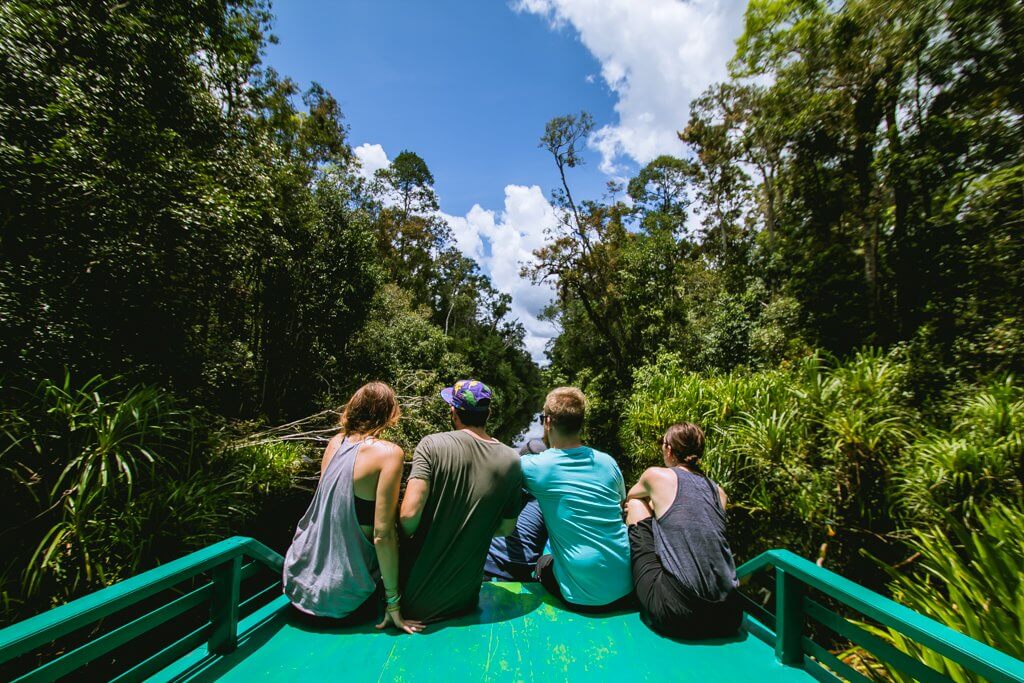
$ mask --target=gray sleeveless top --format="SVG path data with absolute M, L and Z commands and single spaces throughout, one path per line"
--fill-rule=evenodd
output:
M 283 575 L 284 592 L 299 609 L 314 615 L 340 618 L 348 615 L 366 601 L 375 590 L 380 574 L 375 548 L 361 530 L 356 517 L 353 484 L 353 474 L 356 455 L 362 442 L 349 442 L 346 437 L 338 447 L 322 475 L 309 508 L 299 523 L 293 540 L 285 556 Z
M 734 562 L 726 537 L 726 519 L 716 484 L 706 477 L 677 468 L 672 468 L 677 477 L 677 493 L 669 509 L 652 523 L 656 553 L 665 569 L 696 597 L 715 602 L 724 599 L 729 592 L 738 586 Z

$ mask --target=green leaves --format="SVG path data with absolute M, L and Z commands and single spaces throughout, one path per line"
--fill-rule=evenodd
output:
M 9 390 L 5 398 L 7 419 L 3 447 L 13 474 L 23 473 L 14 479 L 5 477 L 3 488 L 18 514 L 9 530 L 18 538 L 27 534 L 34 546 L 27 547 L 22 568 L 25 594 L 31 597 L 58 584 L 63 595 L 72 595 L 83 589 L 103 584 L 105 577 L 119 574 L 119 561 L 135 567 L 144 555 L 133 541 L 119 546 L 119 534 L 126 532 L 111 520 L 127 513 L 137 499 L 150 493 L 159 476 L 172 477 L 178 463 L 190 463 L 197 425 L 167 394 L 149 386 L 124 387 L 122 380 L 94 377 L 78 385 L 68 372 L 60 383 L 44 380 L 19 404 L 9 402 L 14 395 Z M 38 538 L 31 538 L 32 530 L 39 529 Z M 25 493 L 35 505 L 26 505 Z
M 1024 512 L 1019 494 L 1002 502 L 993 502 L 969 524 L 954 516 L 944 516 L 940 524 L 915 530 L 908 544 L 921 558 L 906 571 L 887 568 L 892 580 L 890 586 L 895 600 L 956 630 L 1018 658 L 1024 657 Z M 899 648 L 959 682 L 980 680 L 937 654 L 889 630 L 873 629 Z M 896 680 L 907 680 L 899 672 L 889 671 Z
M 819 0 L 750 0 L 744 15 L 744 31 L 737 42 L 737 51 L 729 67 L 735 77 L 740 78 L 764 72 L 776 66 L 782 60 L 797 52 L 797 41 L 801 38 L 811 37 L 813 22 L 824 14 L 827 4 Z
M 915 525 L 930 525 L 950 517 L 971 525 L 974 516 L 983 513 L 999 501 L 1019 499 L 1024 493 L 1024 476 L 1024 390 L 1009 377 L 1002 381 L 961 392 L 961 408 L 955 412 L 949 430 L 932 429 L 910 447 L 907 460 L 897 481 L 900 507 Z
M 538 146 L 547 150 L 555 157 L 556 163 L 560 170 L 564 168 L 573 168 L 583 163 L 580 153 L 580 145 L 585 142 L 594 128 L 594 123 L 592 115 L 582 110 L 578 115 L 570 114 L 553 118 L 547 122 L 544 133 Z
M 786 369 L 711 375 L 691 372 L 679 356 L 667 354 L 636 372 L 633 391 L 625 406 L 619 436 L 626 454 L 637 468 L 660 465 L 659 441 L 664 430 L 673 422 L 692 421 L 701 424 L 708 436 L 705 468 L 723 485 L 736 505 L 743 509 L 738 547 L 745 553 L 793 541 L 794 524 L 825 539 L 834 530 L 842 543 L 861 543 L 861 533 L 890 534 L 899 526 L 930 524 L 949 515 L 961 519 L 982 511 L 998 501 L 1014 500 L 1022 495 L 1020 463 L 1024 457 L 1024 408 L 1020 387 L 1008 380 L 950 397 L 956 417 L 948 428 L 927 424 L 916 409 L 907 374 L 909 367 L 899 351 L 887 353 L 868 349 L 845 361 L 811 356 Z M 807 555 L 818 550 L 812 536 L 799 539 Z M 762 527 L 758 517 L 776 522 Z

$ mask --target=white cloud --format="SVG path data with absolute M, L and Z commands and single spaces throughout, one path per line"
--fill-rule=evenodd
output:
M 506 185 L 504 210 L 498 214 L 475 204 L 464 217 L 439 212 L 451 227 L 456 246 L 464 255 L 476 261 L 498 290 L 512 296 L 511 317 L 520 321 L 526 330 L 526 347 L 537 362 L 543 361 L 546 343 L 555 333 L 553 324 L 537 319 L 540 312 L 551 299 L 552 290 L 546 285 L 533 285 L 519 275 L 521 262 L 533 260 L 533 252 L 544 244 L 544 230 L 556 224 L 555 211 L 538 186 Z M 381 144 L 363 143 L 353 150 L 361 165 L 360 174 L 369 179 L 376 170 L 387 166 L 390 162 Z
M 477 211 L 484 212 L 477 204 L 473 208 L 465 217 L 446 214 L 441 211 L 441 215 L 449 225 L 452 230 L 456 246 L 462 254 L 480 263 L 484 260 L 484 246 L 478 226 L 479 218 L 473 214 Z
M 499 213 L 474 205 L 464 217 L 442 214 L 452 227 L 458 247 L 466 255 L 476 260 L 490 277 L 496 289 L 512 296 L 511 317 L 520 320 L 526 331 L 526 347 L 536 361 L 543 361 L 545 344 L 556 332 L 553 325 L 537 317 L 553 296 L 551 288 L 545 285 L 534 285 L 519 275 L 521 264 L 533 260 L 532 252 L 542 246 L 545 240 L 544 230 L 556 224 L 557 218 L 554 209 L 545 197 L 539 186 L 509 185 L 505 186 L 504 210 Z
M 661 154 L 681 154 L 683 148 L 675 133 L 686 125 L 689 103 L 710 84 L 726 77 L 726 63 L 735 50 L 734 40 L 741 32 L 745 0 L 519 0 L 514 9 L 545 17 L 554 29 L 570 24 L 578 33 L 580 40 L 601 64 L 601 77 L 619 98 L 615 108 L 619 122 L 604 126 L 594 133 L 590 144 L 602 153 L 601 170 L 611 175 L 616 173 L 616 159 L 624 155 L 642 165 Z
M 374 174 L 378 169 L 387 167 L 390 162 L 382 146 L 379 144 L 364 143 L 354 148 L 353 152 L 360 163 L 360 167 L 359 174 L 368 179 L 372 178 Z

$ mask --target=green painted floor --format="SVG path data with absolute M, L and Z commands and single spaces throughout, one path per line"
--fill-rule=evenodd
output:
M 161 673 L 156 680 L 204 680 L 247 681 L 309 680 L 451 682 L 498 681 L 588 681 L 744 681 L 752 683 L 803 680 L 810 678 L 803 670 L 777 664 L 772 648 L 746 632 L 729 641 L 685 642 L 663 638 L 650 631 L 633 612 L 598 617 L 574 614 L 558 607 L 538 584 L 490 583 L 483 585 L 479 613 L 429 626 L 425 634 L 411 636 L 377 632 L 371 625 L 331 631 L 314 631 L 288 622 L 285 598 L 279 598 L 244 622 L 238 651 L 225 658 L 210 658 L 203 648 Z

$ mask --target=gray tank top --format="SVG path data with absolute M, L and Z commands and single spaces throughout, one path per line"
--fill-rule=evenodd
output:
M 652 523 L 656 554 L 667 571 L 697 597 L 714 602 L 724 599 L 728 593 L 738 586 L 733 558 L 726 537 L 726 519 L 716 484 L 706 477 L 678 468 L 672 468 L 677 477 L 677 493 L 669 509 Z
M 300 521 L 292 542 L 285 556 L 283 575 L 284 592 L 299 609 L 318 616 L 341 618 L 348 615 L 361 605 L 373 594 L 380 577 L 379 565 L 374 547 L 361 530 L 356 516 L 353 477 L 356 455 L 363 442 L 349 442 L 346 437 L 338 447 L 320 479 L 310 507 Z

